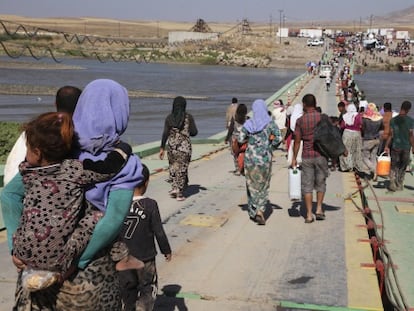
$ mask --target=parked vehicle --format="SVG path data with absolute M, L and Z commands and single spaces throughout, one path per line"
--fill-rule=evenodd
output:
M 310 39 L 307 41 L 307 45 L 310 46 L 322 46 L 324 45 L 324 41 L 321 39 Z
M 319 72 L 319 77 L 322 78 L 326 78 L 327 76 L 331 76 L 332 72 L 332 66 L 330 65 L 321 65 Z

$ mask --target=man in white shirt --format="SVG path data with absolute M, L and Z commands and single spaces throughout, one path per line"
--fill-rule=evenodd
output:
M 25 160 L 27 148 L 26 147 L 26 142 L 25 131 L 19 137 L 15 143 L 8 156 L 6 162 L 4 169 L 4 177 L 3 181 L 4 187 L 18 172 L 18 167 L 21 162 Z M 56 94 L 55 103 L 56 110 L 59 112 L 66 112 L 72 115 L 74 111 L 79 97 L 82 91 L 79 88 L 71 86 L 64 86 L 59 89 Z
M 226 129 L 228 129 L 231 123 L 232 118 L 234 118 L 237 109 L 238 103 L 238 99 L 235 97 L 232 98 L 232 102 L 228 107 L 226 113 Z

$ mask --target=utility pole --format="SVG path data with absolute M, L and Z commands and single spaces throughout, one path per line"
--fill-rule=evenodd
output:
M 373 18 L 374 17 L 371 13 L 370 18 L 370 32 L 372 32 L 372 28 Z
M 270 38 L 272 35 L 272 26 L 273 28 L 272 14 L 270 14 L 269 28 Z
M 279 42 L 281 45 L 282 37 L 282 18 L 283 10 L 279 9 L 278 12 L 279 10 L 280 20 L 279 35 Z

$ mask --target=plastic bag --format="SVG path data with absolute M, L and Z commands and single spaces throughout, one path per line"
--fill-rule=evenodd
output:
M 29 291 L 37 291 L 48 287 L 55 283 L 59 280 L 60 275 L 59 273 L 45 270 L 39 270 L 31 268 L 26 268 L 22 273 L 22 284 L 23 288 Z

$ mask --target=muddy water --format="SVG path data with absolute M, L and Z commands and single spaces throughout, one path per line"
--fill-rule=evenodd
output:
M 14 60 L 7 58 L 0 58 L 0 62 L 21 62 L 21 66 L 0 66 L 0 121 L 9 121 L 24 122 L 38 114 L 53 109 L 54 93 L 62 85 L 74 85 L 82 88 L 93 79 L 104 78 L 113 79 L 124 85 L 130 93 L 131 107 L 131 114 L 129 126 L 123 138 L 131 143 L 138 144 L 159 140 L 161 135 L 165 117 L 170 112 L 173 98 L 179 94 L 188 98 L 187 109 L 194 117 L 199 130 L 198 138 L 205 138 L 224 130 L 224 117 L 226 108 L 233 96 L 237 97 L 250 108 L 253 101 L 258 98 L 267 98 L 288 82 L 303 72 L 302 70 L 284 69 L 261 69 L 192 65 L 119 63 L 110 62 L 102 64 L 95 60 L 65 60 L 59 67 L 50 60 L 42 60 L 41 64 L 29 58 Z M 363 75 L 356 75 L 355 79 L 360 89 L 365 91 L 368 100 L 380 106 L 387 101 L 392 102 L 394 110 L 398 110 L 402 100 L 411 100 L 414 104 L 414 74 L 397 72 L 368 72 Z M 12 93 L 20 95 L 8 95 Z
M 132 143 L 137 144 L 160 140 L 165 117 L 171 110 L 173 98 L 178 95 L 182 95 L 188 98 L 187 109 L 194 117 L 199 130 L 198 138 L 205 138 L 224 130 L 225 111 L 232 97 L 238 97 L 239 102 L 246 103 L 250 109 L 252 101 L 258 98 L 266 99 L 285 84 L 304 71 L 296 70 L 256 69 L 212 66 L 190 65 L 118 63 L 100 63 L 96 61 L 78 60 L 64 60 L 66 66 L 75 66 L 76 69 L 49 69 L 43 65 L 42 69 L 24 68 L 8 68 L 0 67 L 0 95 L 0 117 L 0 121 L 11 121 L 24 122 L 38 114 L 53 109 L 54 92 L 62 85 L 74 85 L 83 88 L 88 82 L 98 78 L 107 78 L 115 80 L 123 85 L 129 90 L 131 105 L 131 116 L 129 126 L 124 139 Z M 12 89 L 21 89 L 17 93 L 30 95 L 8 95 Z M 1 61 L 8 61 L 4 57 Z M 30 58 L 23 61 L 30 62 Z

